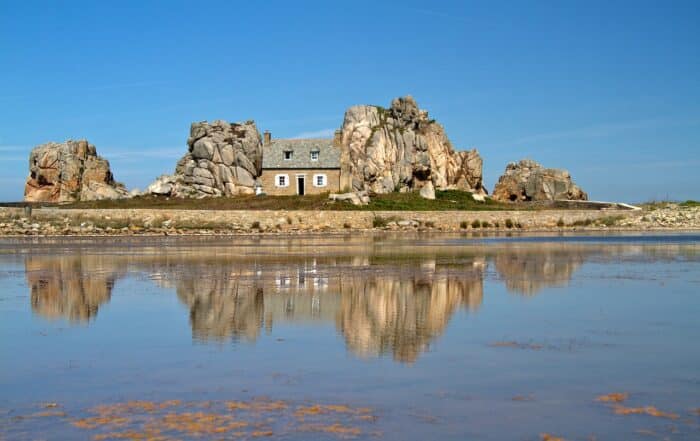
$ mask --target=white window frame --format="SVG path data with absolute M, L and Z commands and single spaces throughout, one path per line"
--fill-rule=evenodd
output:
M 283 160 L 287 161 L 292 160 L 294 151 L 287 150 L 285 151 L 283 151 Z M 287 157 L 288 156 L 290 157 Z
M 326 187 L 328 184 L 328 179 L 326 174 L 314 174 L 313 179 L 313 186 L 319 188 Z M 321 177 L 322 179 L 322 184 L 318 186 L 318 178 Z
M 274 182 L 276 187 L 284 188 L 289 187 L 290 184 L 289 175 L 285 174 L 276 174 L 275 177 Z M 280 178 L 284 178 L 284 182 L 282 185 L 280 182 Z
M 320 156 L 320 151 L 311 151 L 310 154 L 310 160 L 313 161 L 318 161 Z

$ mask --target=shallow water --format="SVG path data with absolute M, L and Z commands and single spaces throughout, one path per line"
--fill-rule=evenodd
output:
M 327 236 L 318 237 L 41 239 L 0 240 L 0 439 L 248 439 L 252 438 L 424 440 L 428 439 L 539 440 L 547 433 L 569 439 L 700 439 L 700 235 L 481 238 L 454 236 Z M 627 394 L 601 401 L 596 398 L 615 392 Z

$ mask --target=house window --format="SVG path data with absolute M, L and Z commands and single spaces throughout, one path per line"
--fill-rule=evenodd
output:
M 319 151 L 311 151 L 310 156 L 311 161 L 318 161 L 319 157 Z
M 293 155 L 293 151 L 284 151 L 284 160 L 291 160 Z
M 288 187 L 289 185 L 289 180 L 288 175 L 282 174 L 280 174 L 275 176 L 275 185 L 278 187 Z
M 327 184 L 327 178 L 325 174 L 318 174 L 314 175 L 314 186 L 317 187 L 325 187 Z

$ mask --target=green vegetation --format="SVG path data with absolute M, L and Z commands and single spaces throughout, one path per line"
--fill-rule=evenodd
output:
M 468 227 L 468 222 L 466 221 L 461 221 L 460 224 L 460 228 L 463 229 L 467 229 Z
M 473 222 L 472 220 L 471 227 L 474 228 L 480 228 L 481 226 L 481 222 L 478 220 L 474 220 Z
M 616 225 L 620 220 L 624 219 L 624 216 L 618 215 L 614 216 L 609 216 L 603 217 L 598 219 L 597 222 L 608 227 Z
M 512 219 L 509 218 L 505 220 L 505 224 L 506 228 L 510 229 L 514 227 L 514 221 L 513 223 Z
M 684 207 L 696 207 L 700 206 L 700 201 L 692 200 L 688 200 L 680 203 L 679 206 Z
M 565 225 L 565 223 L 563 219 L 561 218 L 559 218 L 557 222 L 557 227 L 564 227 Z
M 391 222 L 397 222 L 401 220 L 401 218 L 394 216 L 385 217 L 379 216 L 375 216 L 373 219 L 373 227 L 376 228 L 381 228 L 385 227 Z
M 489 222 L 487 221 L 482 221 L 481 223 L 481 227 L 484 228 L 489 228 L 491 226 Z
M 461 210 L 495 210 L 532 209 L 526 206 L 517 207 L 488 200 L 484 202 L 475 201 L 469 192 L 454 190 L 436 191 L 436 200 L 423 199 L 417 192 L 393 193 L 373 195 L 369 204 L 365 206 L 354 206 L 348 202 L 335 202 L 328 199 L 328 194 L 297 196 L 257 196 L 253 195 L 196 199 L 186 199 L 149 196 L 144 196 L 120 200 L 84 201 L 57 206 L 61 208 L 133 209 L 143 208 L 148 209 L 220 210 L 355 210 L 378 211 L 438 211 Z

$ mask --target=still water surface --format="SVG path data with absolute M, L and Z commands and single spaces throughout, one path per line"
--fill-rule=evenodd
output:
M 569 439 L 700 439 L 700 236 L 692 235 L 501 238 L 368 236 L 229 238 L 52 239 L 0 241 L 0 439 L 265 439 L 348 439 L 423 440 L 427 439 L 540 440 L 550 434 Z

